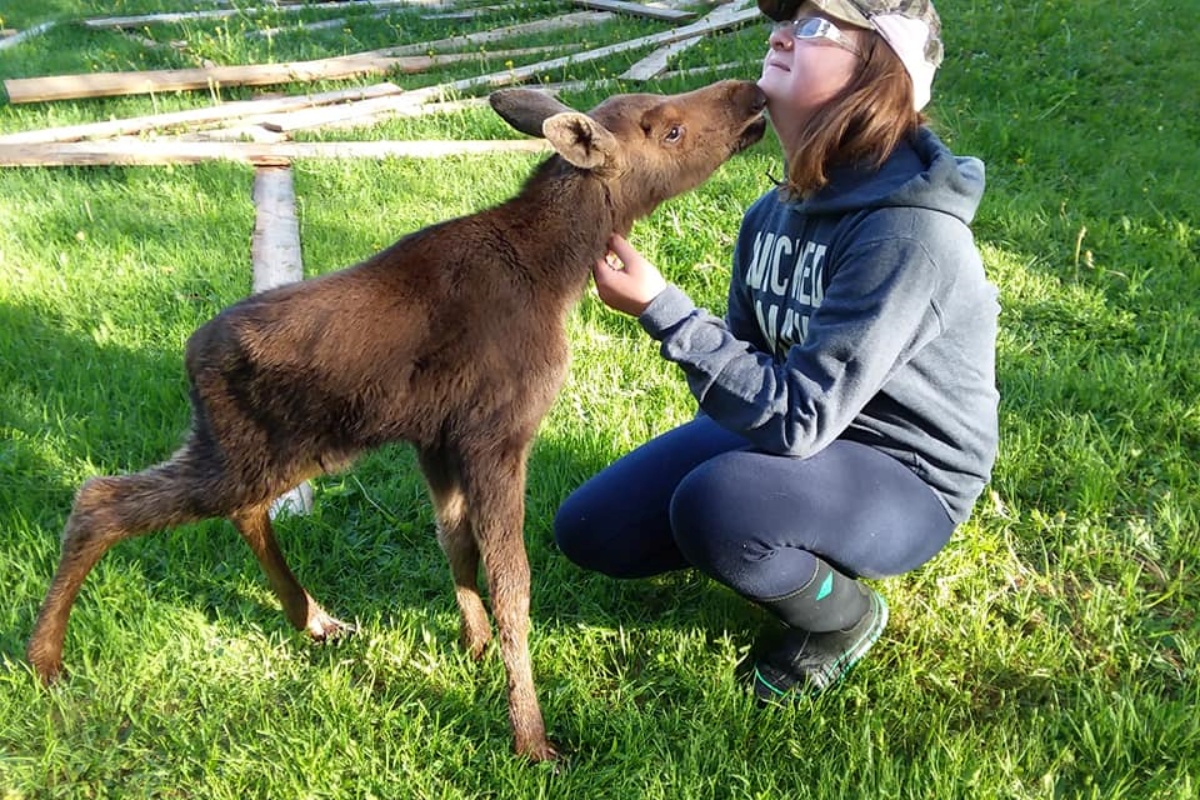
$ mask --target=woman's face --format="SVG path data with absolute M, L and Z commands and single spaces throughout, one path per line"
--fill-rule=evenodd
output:
M 836 30 L 827 30 L 826 35 L 814 38 L 796 38 L 795 27 L 787 23 L 776 25 L 769 36 L 769 47 L 758 84 L 766 96 L 772 121 L 776 128 L 794 128 L 847 85 L 858 67 L 861 56 L 850 48 L 861 49 L 866 31 L 830 20 L 811 2 L 804 2 L 793 19 L 816 18 L 832 22 Z

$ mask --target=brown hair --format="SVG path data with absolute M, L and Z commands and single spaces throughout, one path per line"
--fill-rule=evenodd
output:
M 791 145 L 787 179 L 780 189 L 790 197 L 807 197 L 828 183 L 827 170 L 837 165 L 858 163 L 875 167 L 880 166 L 902 140 L 912 135 L 926 117 L 914 109 L 912 83 L 900 59 L 878 34 L 872 33 L 863 37 L 863 57 L 859 68 L 846 87 L 817 111 L 807 122 Z

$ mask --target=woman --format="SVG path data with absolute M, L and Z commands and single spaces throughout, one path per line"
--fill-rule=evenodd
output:
M 997 291 L 987 282 L 969 225 L 983 193 L 983 164 L 954 156 L 922 122 L 934 73 L 941 60 L 940 21 L 928 0 L 758 0 L 760 9 L 775 21 L 759 84 L 767 98 L 770 120 L 786 154 L 786 181 L 760 198 L 745 214 L 737 242 L 725 320 L 699 309 L 622 238 L 614 236 L 609 246 L 620 264 L 598 263 L 593 274 L 603 303 L 634 316 L 682 371 L 700 407 L 696 419 L 649 442 L 596 475 L 567 499 L 556 516 L 556 539 L 563 553 L 583 567 L 625 579 L 696 567 L 772 613 L 786 626 L 754 661 L 753 689 L 761 700 L 823 690 L 838 681 L 873 645 L 886 625 L 888 609 L 882 594 L 861 581 L 909 572 L 933 557 L 967 516 L 990 475 L 997 444 L 997 393 L 994 386 Z

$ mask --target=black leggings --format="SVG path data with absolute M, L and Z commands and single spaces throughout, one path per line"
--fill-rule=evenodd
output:
M 955 526 L 931 489 L 900 462 L 868 446 L 841 440 L 805 459 L 755 452 L 747 441 L 702 416 L 643 445 L 598 473 L 566 499 L 555 518 L 555 537 L 562 552 L 577 565 L 615 577 L 636 578 L 694 566 L 752 601 L 786 596 L 809 581 L 816 572 L 816 555 L 852 576 L 876 578 L 910 571 L 930 559 L 945 545 Z

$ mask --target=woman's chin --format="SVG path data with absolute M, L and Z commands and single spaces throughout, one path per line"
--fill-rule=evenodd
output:
M 758 87 L 762 90 L 767 99 L 768 105 L 787 95 L 785 82 L 788 76 L 785 72 L 776 68 L 766 67 L 757 82 Z

